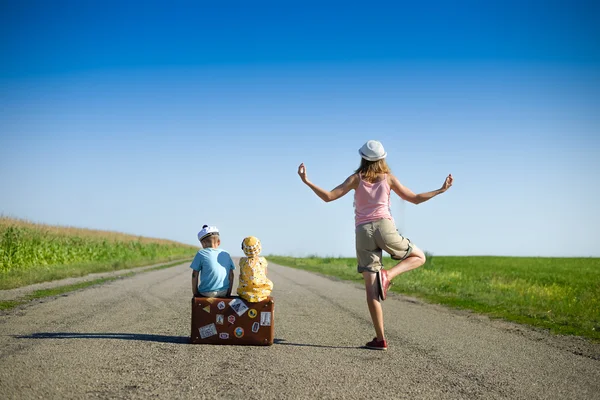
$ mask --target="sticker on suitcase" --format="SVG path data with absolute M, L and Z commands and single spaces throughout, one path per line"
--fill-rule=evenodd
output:
M 236 319 L 234 315 L 229 315 L 228 317 L 228 321 L 230 324 L 234 324 L 234 323 Z
M 254 309 L 250 309 L 248 312 L 248 316 L 251 318 L 255 318 L 257 315 L 257 311 Z
M 237 338 L 240 338 L 244 336 L 244 329 L 240 327 L 236 327 L 234 333 Z
M 254 333 L 258 333 L 258 332 L 260 328 L 259 322 L 254 322 L 252 326 L 252 332 Z
M 222 339 L 229 339 L 229 334 L 225 332 L 223 332 L 219 334 L 219 338 Z
M 244 302 L 240 299 L 237 298 L 232 300 L 229 304 L 229 306 L 239 315 L 237 316 L 242 316 L 248 309 L 248 308 Z
M 220 311 L 221 310 L 225 309 L 226 306 L 224 301 L 220 301 L 217 305 L 217 307 Z
M 216 324 L 221 325 L 225 324 L 224 323 L 224 315 L 222 314 L 216 314 Z
M 261 312 L 260 319 L 260 325 L 263 326 L 271 326 L 271 312 Z
M 216 325 L 213 323 L 210 324 L 199 328 L 200 337 L 203 339 L 216 335 L 217 335 Z

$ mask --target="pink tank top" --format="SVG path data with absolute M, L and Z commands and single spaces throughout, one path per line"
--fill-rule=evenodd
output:
M 359 183 L 354 195 L 355 219 L 355 226 L 381 219 L 393 219 L 390 210 L 390 187 L 387 180 L 387 173 L 382 180 L 374 183 L 370 183 L 362 179 L 359 173 Z

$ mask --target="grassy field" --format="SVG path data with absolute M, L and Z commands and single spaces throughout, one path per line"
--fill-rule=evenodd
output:
M 199 248 L 167 240 L 141 237 L 112 232 L 38 224 L 12 218 L 0 217 L 0 289 L 9 289 L 34 283 L 115 270 L 179 259 L 191 259 Z
M 579 335 L 600 341 L 600 258 L 532 258 L 510 257 L 430 257 L 424 266 L 396 277 L 390 290 L 430 301 L 534 326 L 550 329 L 553 333 Z M 276 256 L 268 256 L 270 262 L 303 269 L 348 280 L 362 281 L 362 276 L 356 273 L 356 260 L 352 258 L 296 258 Z M 387 257 L 384 262 L 386 269 L 396 264 Z

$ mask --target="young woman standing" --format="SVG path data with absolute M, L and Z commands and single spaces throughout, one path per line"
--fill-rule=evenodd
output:
M 356 190 L 354 195 L 357 269 L 364 277 L 368 307 L 377 336 L 365 345 L 368 349 L 387 350 L 387 344 L 384 333 L 383 315 L 380 300 L 385 300 L 392 278 L 423 265 L 426 259 L 424 253 L 406 238 L 402 237 L 397 230 L 390 211 L 390 194 L 393 190 L 400 198 L 414 204 L 420 204 L 444 192 L 453 185 L 452 175 L 448 175 L 440 189 L 420 194 L 416 194 L 406 187 L 392 174 L 385 160 L 387 154 L 379 141 L 369 140 L 358 150 L 361 157 L 360 167 L 341 184 L 330 191 L 324 190 L 308 180 L 306 168 L 303 162 L 298 168 L 298 174 L 303 182 L 312 189 L 315 194 L 326 202 L 334 201 L 344 196 L 351 190 Z M 398 264 L 388 270 L 382 268 L 382 249 L 390 254 L 392 259 L 399 260 Z

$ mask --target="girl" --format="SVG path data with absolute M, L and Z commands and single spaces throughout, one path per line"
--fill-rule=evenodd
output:
M 390 210 L 390 194 L 392 190 L 402 199 L 414 204 L 420 204 L 446 191 L 453 183 L 452 175 L 448 175 L 440 189 L 420 194 L 416 194 L 406 187 L 392 174 L 385 160 L 387 154 L 379 141 L 369 140 L 358 150 L 362 160 L 359 168 L 341 184 L 331 191 L 327 191 L 308 181 L 306 168 L 302 162 L 298 168 L 298 173 L 302 181 L 313 190 L 316 195 L 326 202 L 337 200 L 354 188 L 354 200 L 355 214 L 356 250 L 358 266 L 357 270 L 364 278 L 368 306 L 377 337 L 365 345 L 368 349 L 387 350 L 387 343 L 384 336 L 383 315 L 380 300 L 385 300 L 392 278 L 425 264 L 425 254 L 407 239 L 401 236 L 396 229 Z M 399 260 L 398 264 L 386 271 L 382 267 L 382 249 L 390 254 L 392 259 Z
M 238 295 L 249 302 L 259 302 L 268 298 L 273 288 L 273 283 L 267 277 L 267 260 L 259 255 L 262 249 L 261 244 L 258 238 L 251 236 L 245 238 L 242 243 L 242 249 L 246 257 L 242 257 L 239 262 L 240 270 L 239 283 L 237 291 Z

